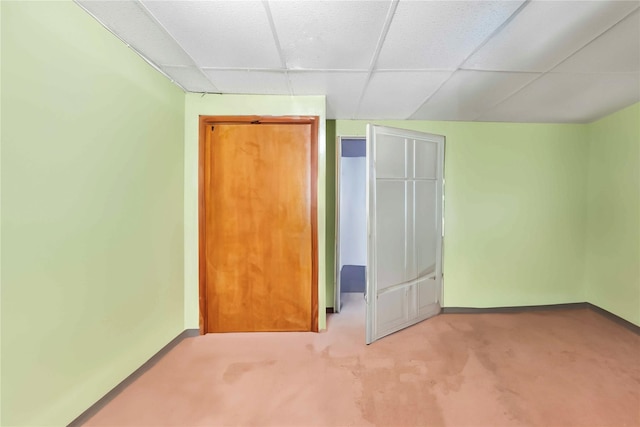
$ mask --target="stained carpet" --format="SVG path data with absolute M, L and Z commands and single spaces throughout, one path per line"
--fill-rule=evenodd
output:
M 364 303 L 361 294 L 345 294 L 343 312 L 329 316 L 328 331 L 320 333 L 215 334 L 186 339 L 87 422 L 88 426 L 518 426 L 640 426 L 640 336 L 589 309 L 499 314 L 443 314 L 367 346 L 364 342 Z

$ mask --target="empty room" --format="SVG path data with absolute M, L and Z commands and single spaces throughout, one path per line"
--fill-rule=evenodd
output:
M 640 1 L 443 0 L 33 1 L 1 0 L 0 9 L 0 426 L 640 426 Z

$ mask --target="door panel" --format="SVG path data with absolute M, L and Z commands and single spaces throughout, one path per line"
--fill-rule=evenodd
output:
M 366 339 L 368 343 L 439 313 L 442 290 L 442 204 L 444 137 L 440 136 L 378 126 L 368 125 L 367 130 L 368 174 L 369 236 L 368 245 L 367 304 Z
M 376 153 L 374 153 L 376 157 L 384 158 L 386 160 L 378 165 L 377 176 L 380 178 L 402 178 L 406 176 L 406 167 L 407 165 L 405 153 L 404 142 L 397 141 L 395 137 L 384 135 L 380 135 L 376 145 Z
M 204 151 L 204 262 L 207 332 L 270 331 L 307 331 L 312 329 L 313 246 L 312 213 L 312 169 L 311 124 L 217 124 L 207 127 Z
M 377 248 L 378 284 L 379 290 L 406 281 L 406 276 L 404 267 L 406 262 L 406 249 L 404 236 L 405 232 L 405 183 L 396 181 L 383 181 L 378 183 L 378 197 L 385 203 L 378 203 L 376 207 L 377 227 L 380 238 L 386 244 Z
M 436 263 L 438 234 L 436 213 L 437 191 L 435 182 L 419 181 L 414 183 L 416 190 L 415 242 L 416 252 L 417 276 L 421 276 L 433 272 Z
M 440 307 L 434 301 L 439 301 L 439 296 L 437 293 L 439 289 L 435 286 L 430 283 L 434 280 L 430 278 L 424 280 L 417 286 L 418 294 L 418 299 L 417 304 L 418 314 L 421 316 L 428 314 L 435 311 L 436 313 L 440 311 Z
M 415 165 L 416 169 L 415 178 L 430 178 L 434 179 L 437 178 L 437 163 L 438 157 L 437 148 L 437 143 L 417 140 L 419 141 L 415 141 Z
M 407 290 L 406 288 L 396 288 L 379 295 L 378 300 L 378 304 L 379 308 L 378 313 L 379 318 L 377 320 L 380 325 L 384 328 L 380 331 L 384 336 L 386 331 L 392 331 L 402 327 L 406 323 L 409 318 L 409 308 L 408 303 L 409 301 L 405 294 Z

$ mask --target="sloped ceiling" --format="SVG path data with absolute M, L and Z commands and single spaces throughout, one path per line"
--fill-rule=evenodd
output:
M 395 0 L 375 1 L 291 0 L 239 1 L 76 1 L 79 5 L 182 88 L 190 92 L 249 94 L 326 95 L 328 119 L 401 119 L 526 122 L 589 122 L 640 100 L 640 1 L 504 1 L 421 1 Z

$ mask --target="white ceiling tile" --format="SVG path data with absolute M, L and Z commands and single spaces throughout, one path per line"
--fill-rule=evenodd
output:
M 273 71 L 241 70 L 218 70 L 206 69 L 205 72 L 220 93 L 249 94 L 280 94 L 289 95 L 290 93 L 285 72 Z
M 523 1 L 401 1 L 398 5 L 376 65 L 377 69 L 429 69 L 454 70 L 498 27 L 518 8 Z
M 288 69 L 358 69 L 367 70 L 374 54 L 378 39 L 382 30 L 390 3 L 386 1 L 365 1 L 361 2 L 347 1 L 270 1 L 269 4 L 279 40 Z
M 157 65 L 192 65 L 192 61 L 177 43 L 159 26 L 149 16 L 137 1 L 79 1 L 78 3 L 92 14 L 109 29 L 137 51 Z
M 548 73 L 479 118 L 483 121 L 532 122 L 590 122 L 634 103 L 640 101 L 640 73 L 590 74 L 557 73 Z
M 479 71 L 456 71 L 432 97 L 414 113 L 411 119 L 424 120 L 450 120 L 473 121 L 490 107 L 492 107 L 536 78 L 540 74 L 527 73 L 492 72 Z
M 616 23 L 638 6 L 638 1 L 532 1 L 499 33 L 480 49 L 464 64 L 463 68 L 491 70 L 546 72 Z
M 326 95 L 327 99 L 327 119 L 348 118 L 354 117 L 362 91 L 365 85 L 368 73 L 366 72 L 351 72 L 291 71 L 289 77 L 294 95 Z
M 201 67 L 222 68 L 281 68 L 281 61 L 264 7 L 261 1 L 144 1 L 144 4 Z
M 530 1 L 522 8 L 523 1 L 409 1 L 373 0 L 353 1 L 329 0 L 287 1 L 283 0 L 157 1 L 77 1 L 95 17 L 188 91 L 263 94 L 326 94 L 329 118 L 479 120 L 542 122 L 587 122 L 640 100 L 640 11 L 640 1 Z M 396 10 L 370 81 L 368 71 L 389 12 Z M 558 67 L 536 80 L 533 76 L 554 67 Z M 461 61 L 476 50 L 475 54 L 458 70 Z M 272 24 L 279 39 L 282 58 L 272 30 Z M 296 70 L 283 71 L 283 61 Z
M 555 68 L 554 71 L 571 72 L 640 72 L 640 11 L 636 11 L 572 56 Z
M 177 82 L 189 92 L 206 92 L 211 93 L 218 92 L 217 88 L 206 78 L 200 70 L 195 67 L 177 67 L 163 66 L 162 71 L 166 73 L 170 77 Z
M 373 73 L 367 87 L 358 111 L 357 118 L 366 119 L 378 118 L 393 119 L 408 119 L 416 110 L 452 73 L 447 71 L 412 71 L 408 72 L 398 71 L 381 71 Z

